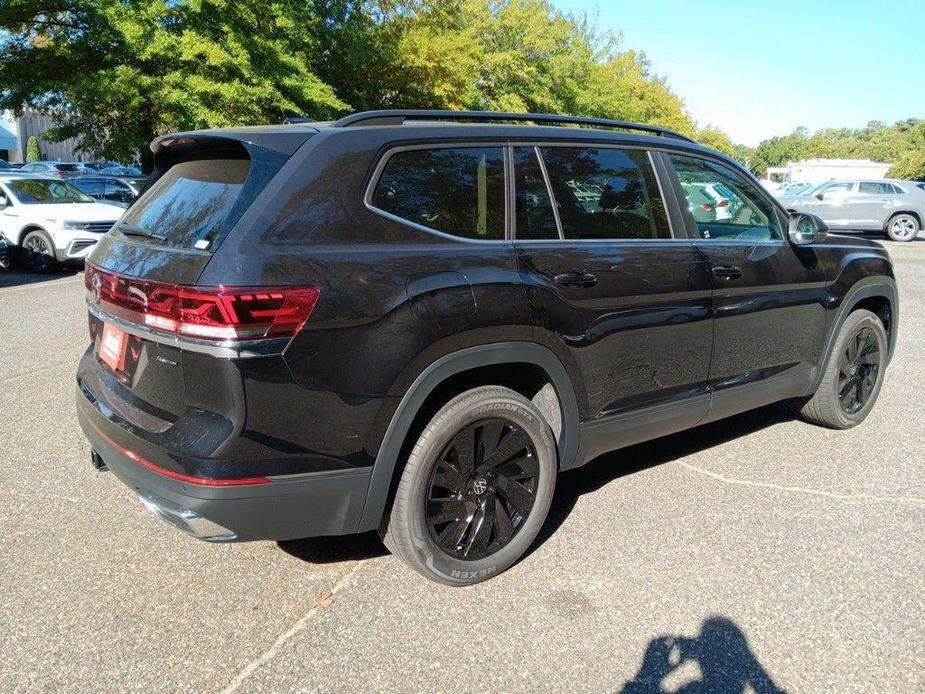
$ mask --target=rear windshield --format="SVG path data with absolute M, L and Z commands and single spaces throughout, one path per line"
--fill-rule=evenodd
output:
M 223 226 L 229 213 L 236 203 L 250 171 L 251 163 L 249 159 L 205 159 L 182 162 L 174 165 L 152 185 L 150 189 L 128 209 L 119 224 L 139 228 L 166 238 L 165 243 L 174 247 L 212 250 L 223 231 Z
M 83 165 L 77 164 L 68 163 L 64 164 L 55 164 L 56 168 L 61 171 L 76 171 L 81 169 Z

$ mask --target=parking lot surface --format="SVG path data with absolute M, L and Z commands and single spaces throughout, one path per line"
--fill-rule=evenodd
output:
M 685 683 L 701 681 L 706 691 L 925 691 L 925 442 L 918 419 L 925 402 L 925 240 L 906 244 L 887 244 L 896 264 L 901 296 L 899 345 L 876 409 L 862 426 L 846 432 L 829 431 L 795 420 L 787 406 L 775 406 L 604 456 L 585 468 L 560 477 L 549 521 L 530 554 L 509 572 L 469 589 L 452 589 L 426 582 L 388 554 L 374 536 L 212 546 L 189 538 L 153 518 L 111 474 L 94 472 L 73 410 L 74 366 L 88 339 L 80 273 L 38 280 L 18 272 L 0 272 L 0 401 L 3 477 L 0 493 L 0 653 L 0 691 L 62 690 L 305 691 L 675 691 Z

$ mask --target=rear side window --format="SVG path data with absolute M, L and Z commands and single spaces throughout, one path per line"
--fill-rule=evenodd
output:
M 514 149 L 515 194 L 515 233 L 517 239 L 535 240 L 559 238 L 555 215 L 541 166 L 534 147 L 521 147 Z
M 884 182 L 861 182 L 859 185 L 859 194 L 880 195 L 891 195 L 896 194 L 897 191 L 895 187 L 888 183 Z
M 461 147 L 399 151 L 390 156 L 376 184 L 371 202 L 374 207 L 403 220 L 451 235 L 478 240 L 503 240 L 505 235 L 504 225 L 504 161 L 502 148 L 497 147 Z
M 667 238 L 671 236 L 663 202 L 647 155 L 645 151 L 602 148 L 544 147 L 541 152 L 550 181 L 565 239 L 648 239 Z
M 225 222 L 238 200 L 251 168 L 249 159 L 202 159 L 181 162 L 168 169 L 124 215 L 120 224 L 137 227 L 166 237 L 166 245 L 183 248 L 212 249 L 222 233 Z

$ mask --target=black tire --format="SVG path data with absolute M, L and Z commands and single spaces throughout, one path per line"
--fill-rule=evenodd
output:
M 545 419 L 529 400 L 512 390 L 497 385 L 475 388 L 452 399 L 432 418 L 416 442 L 403 471 L 380 532 L 387 547 L 412 568 L 431 580 L 451 586 L 471 585 L 503 572 L 515 563 L 531 545 L 546 518 L 553 495 L 557 470 L 557 455 L 554 435 Z
M 888 346 L 887 336 L 881 321 L 874 313 L 866 310 L 858 310 L 849 314 L 840 329 L 817 391 L 801 408 L 801 415 L 810 422 L 836 429 L 847 429 L 860 424 L 868 415 L 877 399 L 882 385 L 886 363 Z
M 887 235 L 891 240 L 899 242 L 909 242 L 914 240 L 920 229 L 920 224 L 915 215 L 908 213 L 897 213 L 890 217 L 886 225 L 885 230 Z
M 23 239 L 20 254 L 21 261 L 30 272 L 41 274 L 47 273 L 57 270 L 60 266 L 54 254 L 54 245 L 49 235 L 43 230 L 32 230 L 26 234 Z

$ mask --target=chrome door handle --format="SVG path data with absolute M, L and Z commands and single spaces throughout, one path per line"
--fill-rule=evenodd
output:
M 712 268 L 712 272 L 714 275 L 723 279 L 733 279 L 740 278 L 743 273 L 740 268 L 733 266 L 717 266 Z
M 574 272 L 558 274 L 554 278 L 554 282 L 558 285 L 573 288 L 590 288 L 597 284 L 597 277 L 591 273 L 583 271 L 576 271 Z

